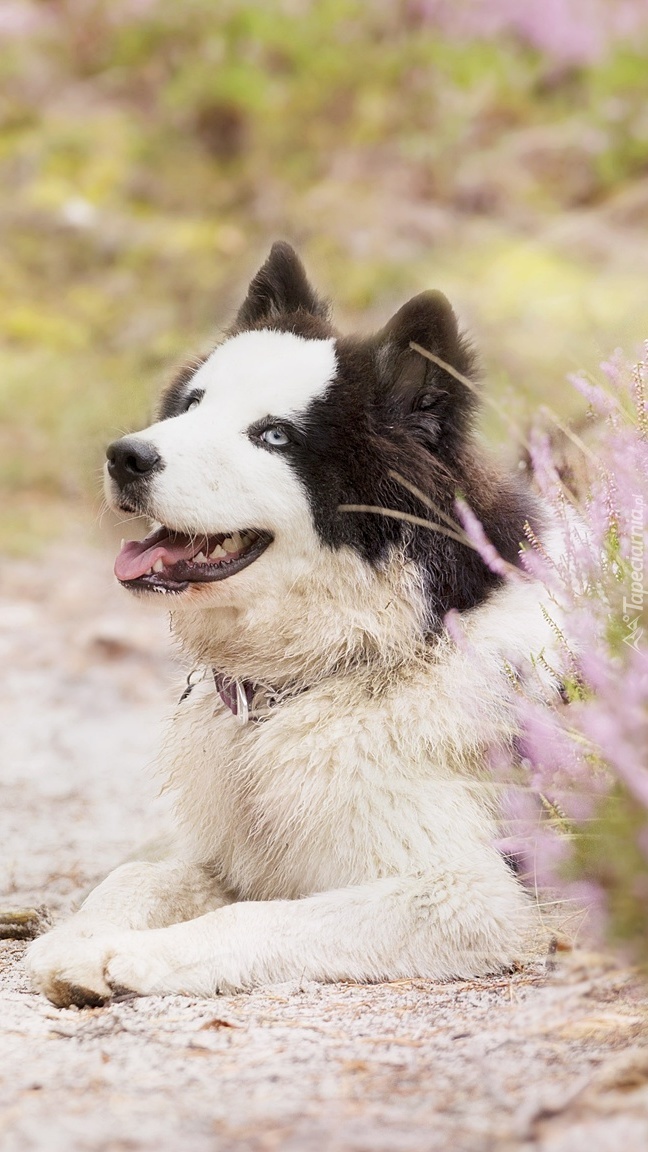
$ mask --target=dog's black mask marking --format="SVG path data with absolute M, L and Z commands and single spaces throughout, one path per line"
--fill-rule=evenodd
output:
M 538 503 L 521 481 L 505 476 L 484 458 L 471 433 L 477 398 L 473 389 L 411 347 L 416 343 L 466 378 L 475 379 L 475 354 L 460 331 L 451 305 L 440 292 L 423 292 L 404 305 L 378 334 L 366 339 L 340 337 L 329 321 L 329 308 L 311 286 L 299 258 L 287 243 L 277 243 L 253 280 L 228 336 L 260 328 L 290 332 L 307 339 L 336 339 L 338 373 L 324 396 L 313 401 L 300 417 L 300 438 L 282 451 L 307 491 L 318 536 L 333 549 L 347 544 L 373 566 L 380 566 L 396 548 L 421 568 L 432 628 L 450 608 L 466 609 L 480 603 L 500 581 L 473 549 L 433 530 L 374 513 L 340 511 L 340 505 L 363 505 L 404 512 L 445 525 L 433 508 L 456 520 L 454 501 L 462 493 L 482 524 L 486 533 L 504 560 L 517 565 L 527 520 L 536 532 L 540 528 Z M 161 410 L 162 418 L 182 411 L 192 368 L 185 369 L 167 391 Z M 394 472 L 423 493 L 434 507 L 427 506 L 394 477 Z

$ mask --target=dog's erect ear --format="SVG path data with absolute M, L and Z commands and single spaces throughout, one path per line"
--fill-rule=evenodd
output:
M 267 259 L 250 283 L 247 296 L 236 317 L 235 325 L 238 329 L 256 325 L 261 321 L 275 319 L 281 315 L 302 311 L 325 320 L 328 314 L 328 305 L 318 297 L 308 280 L 303 266 L 294 249 L 287 242 L 275 242 Z
M 462 430 L 475 404 L 474 392 L 439 364 L 427 358 L 410 346 L 415 343 L 464 377 L 470 377 L 475 368 L 475 356 L 467 340 L 460 333 L 455 315 L 446 297 L 439 291 L 426 291 L 413 298 L 402 307 L 376 336 L 380 384 L 383 397 L 391 399 L 405 416 L 416 411 L 428 415 L 441 431 Z

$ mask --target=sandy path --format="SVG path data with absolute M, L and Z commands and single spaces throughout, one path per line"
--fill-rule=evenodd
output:
M 539 1149 L 549 1152 L 644 1152 L 648 1145 L 648 996 L 629 972 L 593 956 L 566 956 L 554 973 L 539 968 L 509 978 L 447 985 L 416 981 L 376 986 L 277 986 L 251 995 L 205 1000 L 144 998 L 94 1010 L 57 1010 L 28 990 L 21 964 L 23 944 L 0 941 L 0 1148 L 5 1152 L 112 1152 L 144 1149 L 159 1152 L 271 1151 L 390 1152 Z M 55 915 L 68 910 L 79 895 L 135 845 L 164 826 L 167 816 L 150 771 L 160 720 L 176 696 L 184 674 L 171 660 L 164 621 L 123 598 L 111 583 L 109 559 L 86 550 L 51 552 L 45 564 L 14 563 L 4 566 L 0 591 L 0 657 L 4 684 L 0 706 L 0 903 L 47 903 Z

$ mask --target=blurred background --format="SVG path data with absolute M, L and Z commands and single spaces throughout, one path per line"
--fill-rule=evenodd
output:
M 75 524 L 87 540 L 99 540 L 100 472 L 104 445 L 120 432 L 146 421 L 159 386 L 182 357 L 209 346 L 228 322 L 246 283 L 273 239 L 285 236 L 298 246 L 317 285 L 333 298 L 340 325 L 370 329 L 423 287 L 439 287 L 449 296 L 482 352 L 487 387 L 521 420 L 544 402 L 569 415 L 582 403 L 564 378 L 577 368 L 590 372 L 618 345 L 631 357 L 646 334 L 648 189 L 648 3 L 644 0 L 371 0 L 3 0 L 0 10 L 0 483 L 2 494 L 0 550 L 24 556 Z M 490 415 L 485 432 L 502 441 L 507 431 Z

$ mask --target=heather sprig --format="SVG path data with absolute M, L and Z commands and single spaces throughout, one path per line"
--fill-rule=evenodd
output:
M 640 363 L 626 366 L 618 352 L 601 366 L 604 382 L 586 380 L 580 373 L 569 379 L 592 407 L 581 436 L 564 429 L 569 441 L 569 455 L 544 428 L 533 428 L 528 439 L 530 466 L 537 488 L 546 503 L 554 527 L 542 541 L 528 525 L 522 567 L 547 587 L 548 605 L 543 611 L 555 639 L 553 660 L 560 662 L 560 673 L 542 652 L 537 660 L 561 687 L 559 694 L 515 693 L 520 732 L 514 766 L 493 752 L 492 771 L 509 785 L 504 789 L 503 813 L 510 835 L 499 843 L 502 851 L 513 856 L 538 893 L 552 888 L 564 902 L 565 915 L 586 909 L 588 927 L 629 948 L 637 959 L 648 965 L 648 537 L 648 410 L 646 402 L 648 348 Z M 456 509 L 468 539 L 490 569 L 507 580 L 516 579 L 488 539 L 478 519 L 462 499 Z
M 646 403 L 647 355 L 636 365 L 624 365 L 618 352 L 601 366 L 605 382 L 586 381 L 580 374 L 570 379 L 594 409 L 578 461 L 579 488 L 576 509 L 564 484 L 556 453 L 545 433 L 533 431 L 531 462 L 537 486 L 553 512 L 560 547 L 550 555 L 537 540 L 528 539 L 524 566 L 546 582 L 556 607 L 555 634 L 564 640 L 563 696 L 547 703 L 519 696 L 520 744 L 526 787 L 540 802 L 525 809 L 527 825 L 521 838 L 534 841 L 533 875 L 553 885 L 568 899 L 591 907 L 590 925 L 628 947 L 644 964 L 648 962 L 648 599 L 646 569 L 648 565 L 648 409 Z M 566 814 L 566 826 L 557 831 L 554 820 L 539 835 L 534 828 L 540 808 L 548 800 Z M 482 558 L 492 566 L 490 552 Z M 578 453 L 578 437 L 571 448 Z M 517 818 L 518 831 L 525 813 Z

